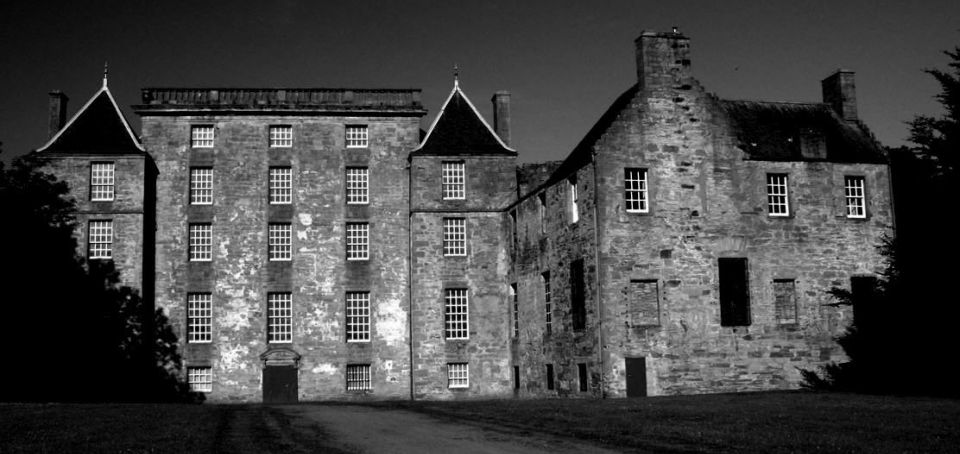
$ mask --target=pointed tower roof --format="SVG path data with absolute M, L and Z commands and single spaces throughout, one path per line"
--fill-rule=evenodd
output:
M 466 155 L 477 154 L 481 155 L 498 154 L 516 155 L 516 151 L 505 144 L 497 135 L 461 90 L 458 81 L 455 79 L 453 88 L 422 142 L 412 153 L 419 155 Z
M 42 152 L 114 154 L 141 153 L 145 151 L 114 99 L 107 85 L 107 78 L 105 70 L 102 88 L 95 93 L 86 104 L 81 107 L 59 132 L 37 151 Z

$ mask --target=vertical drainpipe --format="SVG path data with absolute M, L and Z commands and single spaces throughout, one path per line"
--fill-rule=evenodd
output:
M 414 350 L 413 327 L 413 296 L 412 292 L 413 286 L 413 270 L 412 265 L 413 259 L 412 222 L 413 210 L 412 191 L 413 187 L 412 174 L 412 159 L 408 154 L 408 165 L 407 169 L 408 175 L 408 257 L 408 340 L 410 355 L 410 359 L 409 363 L 410 369 L 409 373 L 410 389 L 410 400 L 413 401 L 415 396 L 414 373 Z
M 596 284 L 595 297 L 597 314 L 596 318 L 598 345 L 598 361 L 600 368 L 600 397 L 605 398 L 606 391 L 604 378 L 605 372 L 603 348 L 603 318 L 601 294 L 601 262 L 600 258 L 601 248 L 600 240 L 599 203 L 599 185 L 597 162 L 597 154 L 594 149 L 591 153 L 593 166 L 594 188 L 594 225 Z

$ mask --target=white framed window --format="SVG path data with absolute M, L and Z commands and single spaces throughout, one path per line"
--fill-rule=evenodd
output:
M 541 235 L 546 233 L 547 221 L 546 210 L 547 212 L 546 196 L 545 192 L 538 195 L 538 211 L 540 230 Z
M 369 187 L 368 168 L 364 167 L 348 167 L 346 170 L 346 204 L 369 204 Z
M 552 303 L 550 275 L 549 271 L 541 273 L 541 277 L 543 286 L 545 303 L 545 334 L 552 334 Z
M 511 300 L 513 317 L 513 337 L 518 339 L 519 335 L 519 310 L 517 288 L 517 283 L 512 283 L 509 287 L 509 295 Z
M 191 205 L 209 205 L 213 203 L 213 169 L 208 167 L 197 167 L 190 169 L 189 182 L 190 190 L 189 197 Z
M 191 391 L 196 392 L 212 392 L 212 367 L 187 367 L 188 375 L 188 383 Z
M 369 342 L 371 329 L 370 316 L 370 296 L 369 292 L 346 292 L 346 338 L 347 342 Z
M 268 257 L 269 261 L 290 261 L 292 254 L 292 226 L 288 223 L 272 223 L 268 225 Z
M 467 289 L 445 289 L 444 293 L 445 315 L 445 338 L 449 340 L 460 340 L 469 338 L 469 318 Z
M 189 230 L 189 238 L 188 251 L 189 261 L 212 261 L 212 224 L 190 224 L 188 228 Z
M 88 225 L 88 257 L 91 259 L 112 259 L 113 228 L 113 224 L 112 220 L 91 220 Z
M 789 216 L 788 176 L 785 174 L 767 174 L 767 181 L 768 215 L 779 217 Z
M 448 388 L 469 388 L 469 367 L 468 363 L 447 363 L 448 379 Z
M 639 168 L 625 168 L 625 208 L 627 212 L 638 213 L 645 213 L 649 212 L 648 199 L 648 191 L 647 170 Z
M 110 201 L 114 200 L 115 190 L 115 164 L 112 162 L 91 162 L 90 187 L 90 201 Z
M 347 125 L 345 129 L 346 135 L 346 148 L 363 148 L 368 147 L 368 127 L 365 125 Z
M 209 293 L 189 293 L 187 300 L 188 305 L 187 310 L 187 341 L 190 343 L 209 343 L 212 339 L 212 295 Z
M 269 128 L 269 148 L 288 148 L 292 147 L 292 126 L 288 125 L 271 125 Z
M 267 316 L 267 331 L 268 343 L 292 343 L 292 293 L 268 293 Z
M 848 218 L 856 218 L 861 219 L 866 218 L 865 201 L 865 179 L 861 176 L 844 176 L 844 183 L 846 209 Z
M 466 256 L 466 229 L 465 218 L 443 218 L 443 256 Z
M 445 200 L 461 200 L 465 199 L 465 162 L 445 161 L 441 163 L 442 183 L 442 198 Z
M 346 246 L 347 260 L 369 260 L 369 223 L 346 223 Z
M 214 145 L 214 126 L 210 125 L 195 125 L 191 127 L 191 148 L 212 148 Z
M 570 178 L 568 182 L 569 210 L 571 215 L 570 222 L 576 224 L 579 220 L 579 209 L 578 204 L 579 198 L 577 182 L 575 178 Z
M 346 383 L 347 391 L 358 391 L 371 390 L 372 388 L 371 377 L 371 366 L 368 364 L 348 364 L 346 368 Z
M 270 167 L 268 174 L 268 195 L 270 204 L 292 204 L 292 171 L 291 167 Z

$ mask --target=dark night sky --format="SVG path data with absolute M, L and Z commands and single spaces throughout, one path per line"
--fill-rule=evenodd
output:
M 617 95 L 635 81 L 633 41 L 642 30 L 668 31 L 674 25 L 691 38 L 693 72 L 706 88 L 724 98 L 799 101 L 820 101 L 819 81 L 840 66 L 856 71 L 860 115 L 885 145 L 902 145 L 908 132 L 904 123 L 917 113 L 940 114 L 935 98 L 939 87 L 922 69 L 947 66 L 942 51 L 960 44 L 960 0 L 893 1 L 614 1 L 592 2 L 556 1 L 273 1 L 198 2 L 129 0 L 60 2 L 4 0 L 0 5 L 0 129 L 5 161 L 45 143 L 47 92 L 59 88 L 70 96 L 70 115 L 100 87 L 103 61 L 109 61 L 111 90 L 138 131 L 140 125 L 128 106 L 137 103 L 141 86 L 422 88 L 428 114 L 422 122 L 426 129 L 452 86 L 452 65 L 461 67 L 461 87 L 489 120 L 491 92 L 502 88 L 512 92 L 514 145 L 524 162 L 563 158 Z

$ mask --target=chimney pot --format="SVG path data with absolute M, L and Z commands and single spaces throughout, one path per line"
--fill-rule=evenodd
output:
M 506 91 L 496 91 L 491 100 L 493 104 L 494 130 L 499 137 L 507 146 L 511 146 L 511 135 L 510 92 Z
M 48 138 L 51 138 L 59 132 L 64 126 L 66 119 L 66 114 L 68 99 L 67 95 L 58 90 L 49 92 L 48 127 Z

